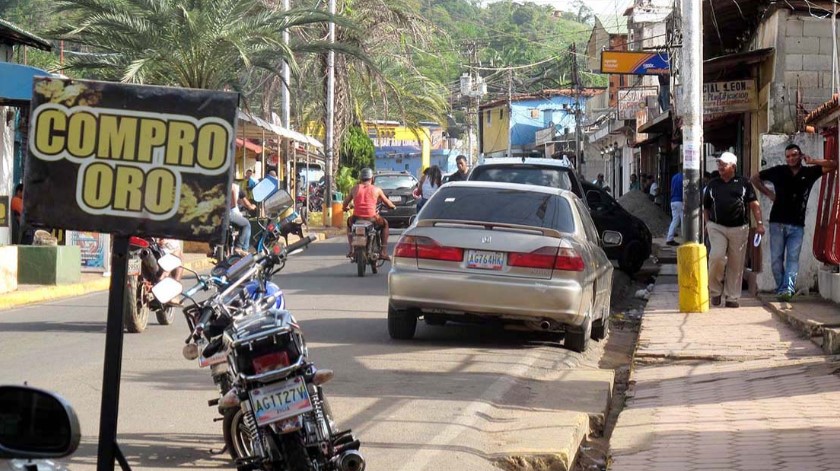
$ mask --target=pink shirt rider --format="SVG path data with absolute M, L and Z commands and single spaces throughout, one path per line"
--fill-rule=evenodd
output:
M 366 184 L 362 184 L 358 185 L 353 201 L 354 207 L 354 215 L 359 218 L 372 218 L 376 216 L 377 195 L 376 191 L 377 187 L 369 183 Z

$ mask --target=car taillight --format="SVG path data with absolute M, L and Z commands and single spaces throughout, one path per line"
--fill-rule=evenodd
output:
M 573 247 L 562 247 L 558 248 L 550 247 L 544 247 L 528 253 L 508 253 L 508 266 L 544 269 L 548 269 L 552 268 L 556 270 L 569 271 L 583 271 L 584 267 L 584 263 L 582 258 Z
M 431 238 L 422 236 L 404 236 L 399 240 L 395 250 L 395 256 L 400 257 L 446 261 L 454 261 L 459 262 L 463 260 L 464 252 L 462 248 L 443 246 Z
M 252 364 L 256 374 L 288 366 L 290 363 L 288 353 L 284 351 L 274 352 L 257 357 L 252 360 Z

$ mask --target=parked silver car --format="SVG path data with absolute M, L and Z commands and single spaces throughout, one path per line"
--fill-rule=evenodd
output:
M 448 321 L 498 321 L 529 330 L 565 332 L 565 347 L 580 352 L 586 349 L 590 338 L 599 340 L 605 337 L 608 326 L 613 267 L 605 255 L 598 233 L 585 205 L 570 191 L 540 186 L 492 182 L 454 182 L 441 186 L 396 244 L 389 279 L 388 330 L 393 339 L 409 339 L 414 336 L 418 318 L 422 316 L 427 323 L 440 325 Z M 607 230 L 604 243 L 620 244 L 621 234 Z

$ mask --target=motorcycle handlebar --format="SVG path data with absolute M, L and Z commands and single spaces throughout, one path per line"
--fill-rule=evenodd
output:
M 204 331 L 207 324 L 211 319 L 214 313 L 214 311 L 210 306 L 206 306 L 201 309 L 201 315 L 196 325 L 196 331 L 200 332 Z
M 286 253 L 290 253 L 296 250 L 306 247 L 317 239 L 314 235 L 310 235 L 296 242 L 286 247 Z

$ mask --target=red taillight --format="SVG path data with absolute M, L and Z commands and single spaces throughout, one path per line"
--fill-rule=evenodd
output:
M 267 227 L 267 231 L 270 232 L 274 232 L 275 228 L 276 227 L 274 223 L 269 223 Z
M 279 368 L 289 366 L 290 362 L 289 361 L 288 353 L 284 351 L 279 352 L 274 352 L 257 357 L 252 360 L 252 364 L 256 374 L 258 374 L 266 371 L 270 371 Z
M 148 248 L 150 244 L 149 243 L 149 242 L 142 238 L 134 236 L 131 236 L 129 240 L 129 244 L 135 246 L 143 248 Z
M 529 253 L 508 253 L 508 266 L 544 269 L 552 269 L 566 271 L 583 271 L 584 267 L 584 263 L 582 259 L 575 249 L 568 247 L 562 247 L 558 248 L 550 247 L 543 247 Z
M 459 262 L 463 260 L 464 252 L 462 248 L 442 246 L 431 238 L 427 237 L 404 236 L 399 241 L 395 249 L 395 257 L 401 257 L 434 260 Z

